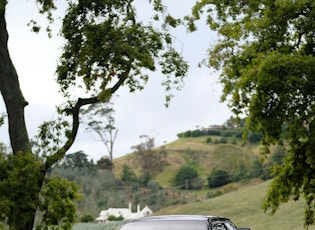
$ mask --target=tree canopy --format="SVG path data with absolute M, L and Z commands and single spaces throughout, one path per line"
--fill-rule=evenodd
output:
M 315 11 L 315 2 L 311 0 L 253 0 L 249 1 L 243 0 L 200 0 L 194 7 L 192 16 L 187 18 L 190 30 L 196 30 L 194 21 L 200 19 L 203 12 L 207 17 L 207 23 L 211 29 L 217 32 L 219 38 L 217 42 L 210 47 L 208 65 L 221 72 L 220 81 L 224 86 L 222 100 L 228 102 L 231 109 L 235 114 L 241 117 L 247 117 L 246 122 L 247 129 L 260 132 L 263 136 L 263 143 L 266 147 L 264 153 L 269 153 L 268 146 L 278 143 L 288 146 L 290 154 L 284 163 L 274 171 L 275 177 L 269 189 L 263 206 L 266 211 L 271 209 L 271 214 L 275 213 L 281 204 L 292 198 L 296 200 L 302 197 L 306 200 L 305 211 L 305 227 L 315 223 L 315 208 L 314 192 L 315 180 L 314 176 L 315 158 L 315 134 L 315 122 L 314 118 L 315 108 L 315 25 L 314 21 Z
M 5 220 L 13 229 L 33 229 L 33 223 L 38 207 L 44 213 L 43 226 L 56 225 L 60 223 L 62 215 L 53 215 L 54 210 L 49 203 L 55 196 L 51 193 L 57 193 L 64 189 L 60 184 L 60 180 L 51 180 L 45 179 L 45 172 L 55 164 L 63 159 L 66 153 L 74 143 L 80 124 L 80 109 L 87 105 L 108 102 L 121 86 L 128 86 L 131 92 L 143 89 L 149 78 L 148 72 L 159 70 L 164 77 L 162 83 L 165 87 L 167 105 L 172 96 L 172 90 L 180 88 L 187 71 L 188 65 L 174 47 L 170 29 L 180 25 L 180 20 L 173 18 L 167 11 L 161 0 L 148 0 L 147 3 L 151 6 L 152 14 L 152 20 L 147 22 L 139 21 L 134 0 L 122 1 L 118 0 L 104 1 L 85 0 L 73 1 L 69 0 L 64 2 L 67 6 L 65 14 L 62 18 L 62 26 L 60 33 L 64 40 L 61 57 L 59 58 L 56 73 L 56 80 L 60 87 L 60 91 L 65 99 L 65 103 L 58 106 L 59 119 L 45 122 L 40 126 L 35 146 L 30 140 L 25 123 L 24 108 L 30 104 L 24 97 L 20 87 L 18 75 L 9 54 L 8 45 L 9 36 L 6 21 L 6 12 L 7 0 L 0 0 L 0 89 L 6 108 L 10 139 L 13 158 L 19 166 L 27 169 L 24 176 L 33 179 L 28 182 L 35 184 L 29 194 L 27 190 L 29 186 L 22 187 L 17 191 L 10 187 L 4 187 L 11 180 L 19 181 L 18 185 L 23 184 L 15 173 L 18 168 L 6 166 L 9 159 L 5 153 L 1 153 L 2 170 L 8 171 L 1 176 L 0 190 L 11 188 L 13 190 L 1 193 L 3 197 L 1 206 L 6 204 L 2 202 L 11 202 L 11 206 L 6 206 L 6 210 L 1 212 L 0 220 Z M 55 0 L 35 0 L 39 13 L 45 15 L 49 22 L 46 30 L 49 36 L 52 35 L 50 27 L 54 20 L 54 14 L 57 9 Z M 77 198 L 75 186 L 71 192 L 62 194 L 72 197 L 64 200 L 67 206 L 67 226 L 62 226 L 66 229 L 71 227 L 69 223 L 74 219 L 71 200 Z M 37 32 L 41 31 L 41 23 L 31 19 L 29 25 L 32 31 Z M 23 200 L 32 201 L 27 209 L 16 209 Z M 35 164 L 34 171 L 27 170 Z M 1 125 L 5 116 L 0 116 Z M 14 196 L 19 196 L 19 201 L 15 200 Z M 23 161 L 25 157 L 32 160 Z

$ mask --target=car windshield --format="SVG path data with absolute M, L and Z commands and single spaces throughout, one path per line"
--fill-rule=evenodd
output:
M 120 229 L 123 230 L 171 230 L 208 230 L 208 226 L 206 222 L 198 221 L 182 221 L 184 220 L 179 221 L 175 221 L 171 220 L 173 221 L 152 221 L 136 222 L 132 222 L 125 225 Z

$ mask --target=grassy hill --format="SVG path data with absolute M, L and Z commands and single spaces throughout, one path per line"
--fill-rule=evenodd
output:
M 261 203 L 266 193 L 270 181 L 267 181 L 254 186 L 249 187 L 225 194 L 221 196 L 213 198 L 181 205 L 170 206 L 155 213 L 155 215 L 172 214 L 194 214 L 217 215 L 221 215 L 230 218 L 238 227 L 250 227 L 254 230 L 258 230 L 275 229 L 279 230 L 298 229 L 303 229 L 304 202 L 301 200 L 296 202 L 292 201 L 286 204 L 282 205 L 278 211 L 274 216 L 270 216 L 261 210 Z M 315 229 L 315 227 L 312 227 L 308 229 Z
M 153 179 L 163 186 L 171 186 L 171 182 L 174 176 L 180 167 L 184 165 L 193 165 L 198 171 L 201 178 L 206 179 L 213 168 L 219 168 L 231 172 L 237 172 L 242 167 L 248 168 L 252 166 L 253 162 L 259 158 L 259 145 L 249 143 L 244 146 L 242 144 L 242 140 L 240 139 L 226 138 L 228 143 L 220 144 L 222 143 L 214 144 L 215 140 L 222 138 L 219 136 L 211 136 L 212 142 L 210 143 L 206 141 L 209 136 L 201 136 L 203 137 L 187 138 L 181 138 L 164 146 L 167 152 L 167 161 L 168 165 L 163 169 L 164 170 Z M 128 165 L 134 170 L 136 174 L 140 174 L 140 169 L 137 163 L 135 154 L 132 153 L 122 157 L 114 159 L 114 172 L 117 177 L 121 174 L 123 165 Z
M 266 193 L 269 182 L 263 182 L 255 179 L 254 182 L 248 182 L 248 184 L 236 183 L 220 188 L 224 195 L 212 198 L 206 197 L 205 193 L 209 193 L 209 188 L 205 188 L 199 191 L 183 191 L 181 195 L 189 197 L 195 196 L 195 199 L 190 199 L 187 203 L 183 202 L 175 205 L 164 208 L 155 213 L 155 215 L 168 214 L 198 214 L 221 215 L 231 218 L 238 226 L 249 227 L 256 230 L 263 229 L 303 229 L 304 201 L 293 202 L 293 201 L 281 206 L 279 211 L 273 216 L 264 213 L 261 207 L 261 203 Z M 188 164 L 192 164 L 196 166 L 201 177 L 205 179 L 209 176 L 209 172 L 214 168 L 220 168 L 230 172 L 239 170 L 242 164 L 246 168 L 250 168 L 253 162 L 260 158 L 259 151 L 260 146 L 257 144 L 248 143 L 244 146 L 242 140 L 229 137 L 226 144 L 214 142 L 222 137 L 218 136 L 211 136 L 211 144 L 207 140 L 208 136 L 193 138 L 181 138 L 164 146 L 168 154 L 167 160 L 169 164 L 164 169 L 155 179 L 160 184 L 164 186 L 171 186 L 171 182 L 178 169 L 183 165 Z M 125 163 L 137 171 L 138 167 L 134 162 L 135 157 L 133 153 L 126 156 L 115 160 L 115 175 L 121 174 L 122 165 Z
M 190 138 L 181 138 L 164 146 L 167 152 L 167 166 L 153 179 L 165 188 L 171 200 L 175 194 L 179 196 L 174 201 L 168 202 L 167 206 L 156 211 L 153 215 L 176 214 L 191 214 L 220 215 L 230 218 L 238 227 L 250 227 L 254 230 L 258 230 L 275 229 L 279 230 L 298 229 L 303 229 L 304 201 L 292 201 L 281 206 L 278 212 L 273 216 L 264 213 L 261 207 L 262 202 L 268 188 L 270 181 L 263 181 L 259 179 L 242 180 L 216 189 L 210 189 L 205 185 L 201 190 L 179 190 L 173 187 L 171 182 L 178 169 L 184 165 L 192 165 L 197 169 L 200 176 L 206 181 L 206 179 L 213 168 L 220 168 L 231 172 L 236 171 L 243 167 L 248 170 L 252 166 L 253 162 L 260 158 L 259 151 L 260 146 L 257 144 L 248 143 L 243 147 L 242 140 L 229 137 L 227 139 L 227 143 L 221 143 L 217 141 L 222 137 L 218 136 L 211 136 L 212 141 L 209 143 L 209 136 Z M 132 153 L 114 160 L 114 173 L 118 179 L 121 174 L 123 165 L 127 165 L 139 175 L 141 170 L 137 162 L 135 153 Z M 77 224 L 74 229 L 95 229 L 112 230 L 117 229 L 117 225 L 122 224 L 117 222 L 108 224 Z M 131 198 L 131 192 L 127 195 Z M 308 229 L 315 229 L 315 226 Z
M 215 198 L 207 199 L 189 203 L 171 206 L 154 213 L 154 215 L 177 214 L 192 214 L 215 215 L 221 215 L 229 218 L 239 227 L 249 227 L 253 230 L 270 230 L 277 229 L 275 230 L 303 229 L 303 214 L 304 210 L 303 208 L 304 204 L 302 200 L 296 202 L 291 201 L 281 206 L 278 212 L 273 216 L 266 215 L 261 208 L 261 203 L 264 197 L 270 181 L 261 183 L 240 189 Z M 110 223 L 108 224 L 76 224 L 73 229 L 84 229 L 88 230 L 91 229 L 110 230 L 117 229 L 118 223 Z M 315 226 L 308 229 L 314 230 Z

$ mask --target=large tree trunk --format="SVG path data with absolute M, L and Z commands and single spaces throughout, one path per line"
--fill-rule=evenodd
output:
M 4 100 L 7 111 L 8 118 L 9 124 L 9 132 L 12 149 L 15 155 L 18 151 L 30 151 L 30 145 L 27 131 L 24 116 L 24 108 L 27 104 L 22 94 L 19 83 L 17 73 L 11 60 L 9 55 L 7 43 L 8 41 L 8 33 L 6 28 L 5 13 L 5 9 L 2 12 L 0 8 L 0 90 Z
M 16 154 L 20 151 L 24 152 L 31 151 L 30 144 L 25 122 L 24 115 L 24 109 L 27 104 L 22 94 L 20 87 L 17 73 L 9 55 L 7 43 L 8 43 L 8 34 L 6 26 L 5 15 L 5 10 L 0 7 L 0 91 L 3 97 L 7 111 L 9 126 L 8 124 L 11 144 L 12 149 L 14 154 Z M 36 213 L 36 207 L 30 207 L 28 215 L 27 221 L 22 223 L 16 223 L 16 230 L 33 230 L 33 224 Z M 38 194 L 32 198 L 34 199 L 38 199 Z M 21 217 L 26 213 L 20 213 Z

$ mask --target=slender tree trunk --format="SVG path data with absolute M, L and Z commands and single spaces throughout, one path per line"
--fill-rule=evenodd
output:
M 5 10 L 0 11 L 0 90 L 4 100 L 7 111 L 8 118 L 9 124 L 9 132 L 12 149 L 15 155 L 18 151 L 30 151 L 30 144 L 26 127 L 24 116 L 24 108 L 27 104 L 22 94 L 20 87 L 18 78 L 17 73 L 11 60 L 9 55 L 7 43 L 8 41 L 8 34 L 6 26 L 5 15 Z
M 7 112 L 8 117 L 9 137 L 10 135 L 11 146 L 14 154 L 16 154 L 20 151 L 24 152 L 31 151 L 29 139 L 25 122 L 24 113 L 24 107 L 28 104 L 25 100 L 22 94 L 20 87 L 17 73 L 9 55 L 8 46 L 8 34 L 6 26 L 5 15 L 5 8 L 0 7 L 0 91 L 4 100 Z M 35 217 L 36 213 L 36 207 L 30 207 L 27 213 L 28 217 L 26 222 L 20 223 L 18 219 L 15 227 L 16 230 L 32 230 Z M 32 198 L 34 199 L 38 199 L 38 193 Z M 21 217 L 26 213 L 20 213 Z M 3 1 L 0 3 L 3 4 Z

